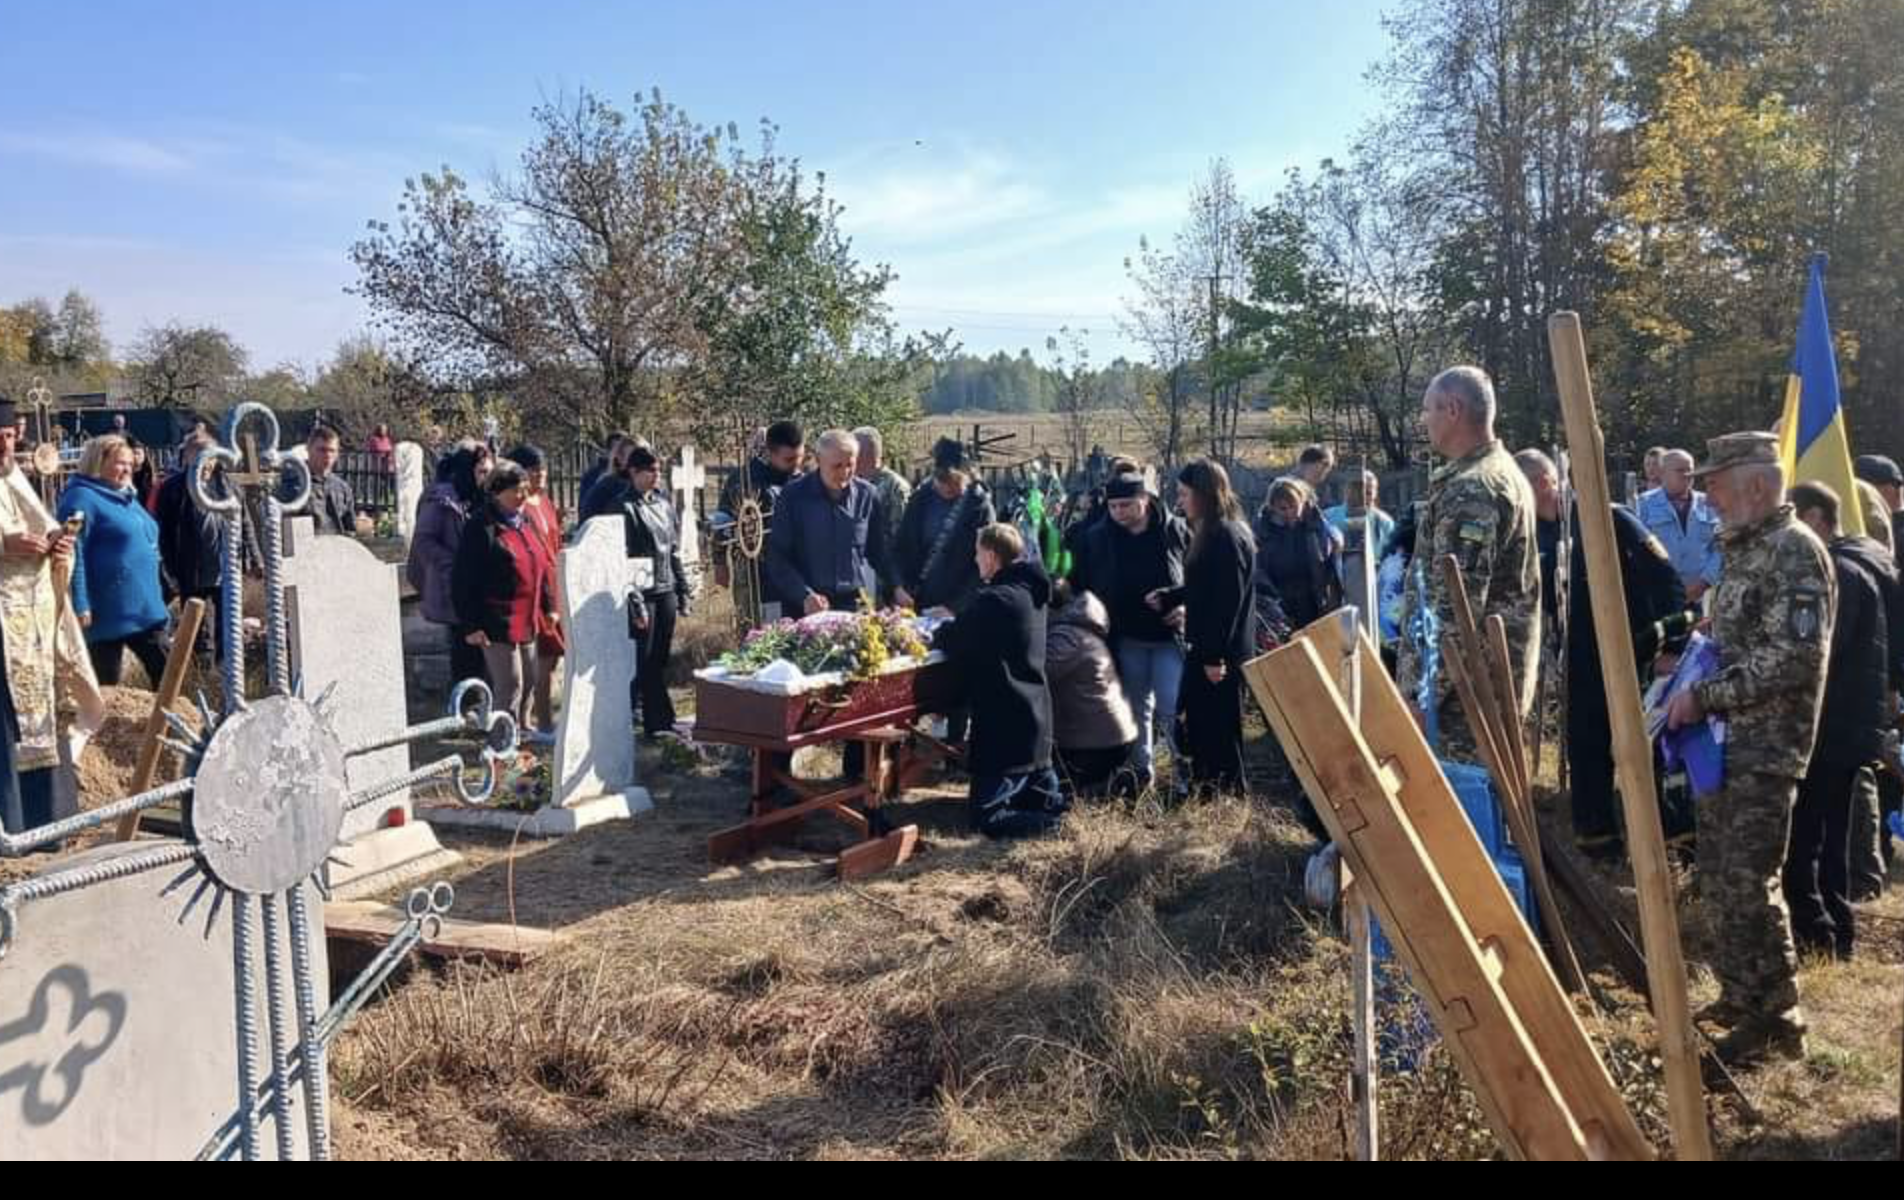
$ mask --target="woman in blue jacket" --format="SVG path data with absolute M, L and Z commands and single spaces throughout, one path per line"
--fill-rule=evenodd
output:
M 166 639 L 168 614 L 161 586 L 158 528 L 133 486 L 134 454 L 124 437 L 108 434 L 88 441 L 76 473 L 61 496 L 57 516 L 63 521 L 78 513 L 84 515 L 73 572 L 72 597 L 75 613 L 86 632 L 90 656 L 100 684 L 118 685 L 124 652 L 129 649 L 138 658 L 154 688 L 163 673 L 168 654 Z

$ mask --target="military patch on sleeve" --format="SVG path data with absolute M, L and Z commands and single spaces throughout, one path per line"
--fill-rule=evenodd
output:
M 1805 589 L 1794 592 L 1789 608 L 1789 632 L 1796 642 L 1808 644 L 1818 642 L 1823 626 L 1823 597 L 1815 591 Z

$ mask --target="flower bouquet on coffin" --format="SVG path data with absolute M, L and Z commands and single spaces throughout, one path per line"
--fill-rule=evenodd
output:
M 822 612 L 797 620 L 781 620 L 750 632 L 739 647 L 696 674 L 696 740 L 744 739 L 740 744 L 798 747 L 848 735 L 857 730 L 907 724 L 920 710 L 935 711 L 932 698 L 947 688 L 938 677 L 941 657 L 928 649 L 930 621 L 903 609 L 868 612 Z M 924 679 L 928 699 L 918 693 Z

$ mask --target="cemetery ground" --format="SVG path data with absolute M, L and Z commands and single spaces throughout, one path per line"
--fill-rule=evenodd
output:
M 997 846 L 967 833 L 956 784 L 913 792 L 900 813 L 923 827 L 928 847 L 915 861 L 864 884 L 841 886 L 826 869 L 845 832 L 816 824 L 799 840 L 740 867 L 709 868 L 704 839 L 742 811 L 743 765 L 737 757 L 699 762 L 643 746 L 642 781 L 656 796 L 655 814 L 550 843 L 444 830 L 443 842 L 462 853 L 455 917 L 559 928 L 565 947 L 519 971 L 426 965 L 412 969 L 342 1038 L 332 1065 L 339 1153 L 354 1159 L 941 1158 L 1340 1158 L 1349 1147 L 1347 952 L 1331 922 L 1301 902 L 1308 836 L 1276 805 L 1230 798 L 1171 808 L 1151 800 L 1085 809 L 1050 841 Z M 1898 1092 L 1899 971 L 1904 967 L 1904 893 L 1870 910 L 1857 963 L 1807 963 L 1802 982 L 1814 1029 L 1809 1058 L 1742 1077 L 1760 1120 L 1721 1094 L 1714 1100 L 1721 1153 L 1734 1158 L 1878 1158 L 1892 1153 Z M 1494 1142 L 1447 1055 L 1404 1043 L 1417 1069 L 1386 1072 L 1380 1088 L 1385 1156 L 1424 1159 L 1490 1157 Z M 1606 1009 L 1588 1023 L 1648 1134 L 1664 1143 L 1664 1097 L 1643 1007 L 1600 963 L 1594 977 Z M 111 722 L 86 781 L 88 803 L 110 800 L 129 773 L 149 693 L 114 689 Z M 683 640 L 687 661 L 720 643 L 709 612 Z M 1685 907 L 1689 959 L 1701 961 L 1704 925 L 1695 899 Z M 1605 874 L 1608 896 L 1631 915 L 1624 875 Z M 1546 819 L 1564 823 L 1563 803 L 1548 793 Z M 1710 979 L 1696 972 L 1695 1003 L 1714 994 Z M 0 879 L 45 863 L 0 863 Z M 1255 768 L 1267 772 L 1258 722 Z

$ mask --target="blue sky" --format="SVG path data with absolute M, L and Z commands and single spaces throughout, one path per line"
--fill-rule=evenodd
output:
M 1378 0 L 1151 3 L 869 3 L 664 2 L 266 3 L 73 0 L 66 4 L 9 4 L 0 25 L 0 304 L 77 286 L 101 301 L 116 345 L 167 319 L 218 323 L 241 338 L 260 369 L 284 361 L 315 365 L 364 322 L 345 251 L 369 219 L 392 216 L 404 176 L 446 164 L 474 177 L 510 167 L 530 134 L 529 111 L 540 99 L 585 85 L 621 101 L 654 85 L 704 124 L 778 122 L 782 148 L 827 174 L 861 256 L 896 268 L 895 313 L 907 328 L 955 328 L 970 351 L 1034 349 L 1062 323 L 1090 329 L 1100 358 L 1128 348 L 1114 323 L 1127 289 L 1121 263 L 1143 234 L 1165 240 L 1183 220 L 1190 183 L 1215 156 L 1227 156 L 1251 198 L 1266 198 L 1286 169 L 1338 153 L 1380 102 L 1364 75 L 1385 48 Z

